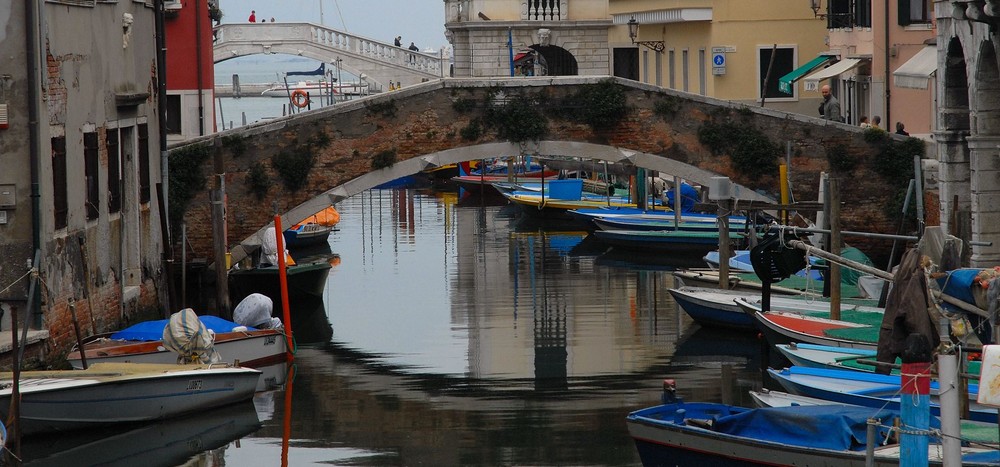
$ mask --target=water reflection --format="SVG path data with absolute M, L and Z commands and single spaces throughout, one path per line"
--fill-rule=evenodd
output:
M 261 425 L 253 404 L 246 402 L 187 417 L 167 420 L 161 422 L 122 429 L 84 430 L 54 436 L 26 438 L 22 446 L 21 453 L 24 465 L 39 466 L 94 465 L 111 466 L 140 466 L 148 467 L 180 465 L 193 457 L 218 449 L 225 450 L 230 442 L 241 438 L 257 430 Z

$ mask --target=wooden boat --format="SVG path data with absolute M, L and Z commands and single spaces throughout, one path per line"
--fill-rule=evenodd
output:
M 231 299 L 235 304 L 252 293 L 260 293 L 271 298 L 274 303 L 274 316 L 281 316 L 283 312 L 277 266 L 266 266 L 246 269 L 231 269 L 228 275 Z M 318 299 L 321 301 L 331 267 L 330 260 L 335 259 L 331 255 L 328 259 L 319 259 L 315 261 L 299 263 L 286 267 L 287 282 L 290 305 L 294 308 L 296 302 Z
M 83 351 L 76 347 L 66 357 L 73 368 L 82 369 L 83 365 L 81 355 L 86 358 L 88 365 L 99 363 L 148 363 L 169 364 L 178 363 L 178 354 L 167 349 L 162 342 L 164 329 L 168 325 L 168 320 L 155 320 L 141 323 L 117 332 L 93 336 L 83 341 Z M 274 329 L 257 329 L 240 326 L 236 323 L 212 316 L 199 316 L 205 327 L 214 333 L 214 347 L 224 362 L 233 363 L 238 361 L 239 365 L 251 368 L 257 368 L 287 361 L 287 343 L 283 331 Z
M 743 273 L 754 272 L 750 260 L 750 250 L 737 250 L 729 260 L 728 265 L 731 271 Z M 718 269 L 720 265 L 719 251 L 711 251 L 705 255 L 704 260 L 712 270 Z M 796 275 L 803 277 L 807 276 L 816 281 L 823 281 L 822 275 L 818 269 L 807 268 L 797 272 Z M 811 262 L 815 267 L 819 261 L 817 257 L 810 257 Z
M 20 428 L 23 435 L 47 432 L 79 429 L 123 423 L 146 422 L 169 418 L 251 400 L 261 372 L 251 368 L 204 365 L 149 364 L 127 363 L 97 363 L 84 370 L 24 371 L 20 373 Z M 7 419 L 12 394 L 13 374 L 0 372 L 0 415 Z
M 330 234 L 336 224 L 339 223 L 340 215 L 333 206 L 331 206 L 305 219 L 301 222 L 284 231 L 283 234 L 285 245 L 289 249 L 312 246 L 327 243 Z
M 759 329 L 771 345 L 793 342 L 874 350 L 877 346 L 879 329 L 883 314 L 879 308 L 859 306 L 841 310 L 841 320 L 835 320 L 813 314 L 775 310 L 761 312 L 760 300 L 748 300 L 744 298 L 735 298 L 735 303 L 754 318 Z
M 861 467 L 866 465 L 866 432 L 869 419 L 882 420 L 877 427 L 876 439 L 885 440 L 894 420 L 900 418 L 899 410 L 839 405 L 828 405 L 758 408 L 746 408 L 716 403 L 684 402 L 664 396 L 664 404 L 636 411 L 627 416 L 626 423 L 644 466 L 825 466 L 842 466 Z M 897 444 L 879 444 L 874 449 L 873 465 L 886 467 L 900 465 L 901 447 Z M 991 448 L 963 448 L 963 465 L 998 465 L 994 463 L 975 462 L 972 456 L 991 451 Z M 933 439 L 928 452 L 931 465 L 942 466 L 940 439 Z M 936 418 L 931 426 L 941 426 Z
M 796 276 L 792 276 L 782 281 L 771 284 L 771 294 L 792 295 L 808 294 L 818 296 L 823 293 L 823 282 L 809 278 Z M 718 287 L 720 274 L 718 270 L 705 268 L 691 268 L 673 272 L 674 280 L 683 285 L 691 286 Z M 743 273 L 736 271 L 730 271 L 729 278 L 730 288 L 736 290 L 755 291 L 758 295 L 762 291 L 763 286 L 756 274 L 751 272 Z M 842 284 L 842 296 L 854 298 L 858 296 L 857 287 Z
M 768 369 L 768 374 L 789 393 L 827 400 L 832 402 L 870 407 L 884 407 L 899 410 L 901 385 L 899 375 L 886 375 L 848 370 L 827 369 L 793 366 L 780 370 Z M 978 384 L 969 384 L 969 407 L 970 419 L 983 422 L 996 422 L 998 409 L 977 403 Z M 932 415 L 940 416 L 940 408 L 938 401 L 939 387 L 936 381 L 930 381 L 930 407 Z
M 874 372 L 875 366 L 856 363 L 861 359 L 875 360 L 876 356 L 875 350 L 791 342 L 776 344 L 775 348 L 795 366 L 816 368 L 839 369 L 849 370 L 854 369 L 859 371 Z M 852 363 L 857 366 L 847 366 Z
M 702 221 L 686 221 L 682 220 L 679 224 L 672 219 L 655 220 L 641 219 L 632 219 L 624 217 L 606 218 L 595 218 L 592 222 L 598 229 L 608 231 L 624 230 L 625 231 L 681 231 L 718 232 L 718 227 L 715 223 Z M 742 230 L 742 226 L 737 226 L 733 225 L 733 230 L 738 231 Z
M 759 301 L 761 293 L 743 290 L 729 290 L 705 287 L 682 286 L 668 290 L 681 308 L 698 323 L 704 326 L 719 326 L 750 331 L 757 329 L 753 316 L 738 305 L 736 299 L 741 298 L 750 302 Z M 803 295 L 774 295 L 770 299 L 771 310 L 792 311 L 812 315 L 829 314 L 829 298 Z M 857 305 L 842 303 L 842 310 L 853 310 Z

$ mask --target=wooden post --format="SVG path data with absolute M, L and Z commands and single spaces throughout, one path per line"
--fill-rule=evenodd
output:
M 717 219 L 718 224 L 719 246 L 719 288 L 725 290 L 729 288 L 729 259 L 731 255 L 729 240 L 730 233 L 729 228 L 729 217 L 732 201 L 728 199 L 719 201 L 720 208 L 723 209 Z
M 232 319 L 228 288 L 228 270 L 226 266 L 226 251 L 225 200 L 225 172 L 220 138 L 214 138 L 214 166 L 216 182 L 215 189 L 211 193 L 214 261 L 216 276 L 216 310 L 217 316 L 227 319 Z
M 831 231 L 829 251 L 832 255 L 840 256 L 842 241 L 840 227 L 840 199 L 839 179 L 832 177 L 829 179 L 830 197 L 830 219 Z M 833 262 L 829 262 L 829 276 L 825 279 L 829 282 L 830 288 L 830 318 L 836 320 L 841 319 L 841 266 L 837 263 Z

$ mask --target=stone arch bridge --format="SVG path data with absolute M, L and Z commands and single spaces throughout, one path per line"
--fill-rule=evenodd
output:
M 245 24 L 225 24 L 214 27 L 213 59 L 215 63 L 239 57 L 258 54 L 285 54 L 307 57 L 321 62 L 335 64 L 338 58 L 343 69 L 374 84 L 376 89 L 390 89 L 389 82 L 401 83 L 405 86 L 444 77 L 447 70 L 447 62 L 444 57 L 408 49 L 313 23 L 249 23 Z
M 708 185 L 711 176 L 726 175 L 742 186 L 738 191 L 741 199 L 774 199 L 779 191 L 776 170 L 772 173 L 748 175 L 737 170 L 729 154 L 716 154 L 700 142 L 699 134 L 708 123 L 730 122 L 728 128 L 752 128 L 772 143 L 766 156 L 775 166 L 785 155 L 790 162 L 790 179 L 794 200 L 817 200 L 820 173 L 831 170 L 829 154 L 854 162 L 848 167 L 840 164 L 834 173 L 845 181 L 842 226 L 846 230 L 894 233 L 899 221 L 886 206 L 899 192 L 871 171 L 870 163 L 878 153 L 878 145 L 866 142 L 860 129 L 849 125 L 718 100 L 610 77 L 548 77 L 497 79 L 443 79 L 274 120 L 257 123 L 189 141 L 171 148 L 171 164 L 176 164 L 178 154 L 199 147 L 217 151 L 217 163 L 224 175 L 227 194 L 228 245 L 257 244 L 256 234 L 272 223 L 274 214 L 282 213 L 282 226 L 291 225 L 332 204 L 393 179 L 450 163 L 506 155 L 526 154 L 625 162 Z M 485 114 L 517 96 L 534 103 L 534 111 L 512 126 L 543 124 L 543 136 L 536 142 L 514 144 L 501 137 L 497 128 L 483 124 Z M 212 257 L 211 210 L 208 190 L 195 193 L 184 214 L 190 247 L 196 257 Z M 587 105 L 578 103 L 585 90 L 611 87 L 622 92 L 616 98 L 624 101 L 626 109 L 617 122 L 594 126 L 580 120 Z M 274 166 L 276 160 L 296 154 L 308 154 L 313 164 L 295 191 L 287 190 Z M 260 199 L 252 191 L 247 175 L 256 166 L 272 183 Z M 206 187 L 214 186 L 211 156 L 199 160 Z M 869 252 L 869 247 L 889 251 L 884 240 L 859 239 L 851 243 Z M 718 131 L 713 138 L 736 138 L 734 134 Z M 773 196 L 762 196 L 754 190 L 761 190 Z

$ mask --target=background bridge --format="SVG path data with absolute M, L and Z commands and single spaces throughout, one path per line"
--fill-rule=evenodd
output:
M 215 27 L 213 52 L 215 63 L 239 57 L 258 54 L 285 54 L 306 57 L 334 65 L 339 58 L 342 69 L 375 84 L 374 88 L 389 89 L 389 82 L 400 83 L 405 86 L 443 77 L 447 70 L 446 60 L 443 56 L 414 51 L 313 23 L 256 23 L 252 24 L 225 24 Z

